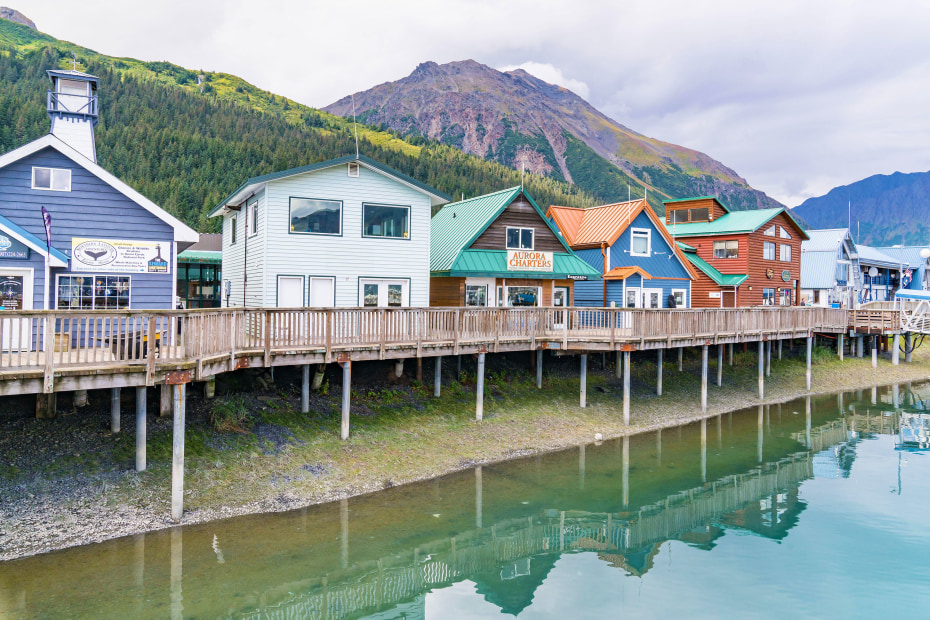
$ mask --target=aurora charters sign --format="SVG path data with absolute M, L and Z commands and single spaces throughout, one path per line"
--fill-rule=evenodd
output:
M 541 272 L 553 272 L 553 252 L 544 252 L 517 250 L 507 250 L 507 271 L 514 271 Z
M 122 273 L 151 273 L 166 274 L 170 273 L 169 259 L 171 243 L 146 241 L 76 238 L 72 240 L 72 271 Z

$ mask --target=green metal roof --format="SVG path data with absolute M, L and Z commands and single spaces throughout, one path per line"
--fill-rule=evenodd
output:
M 539 214 L 540 218 L 550 229 L 568 253 L 572 254 L 564 239 L 552 225 L 527 191 L 519 186 L 445 205 L 431 220 L 430 255 L 430 271 L 435 272 L 449 271 L 461 252 L 472 244 L 497 218 L 504 209 L 522 193 Z
M 188 250 L 178 254 L 178 263 L 213 263 L 220 264 L 222 261 L 222 251 L 202 251 Z
M 739 286 L 748 279 L 748 274 L 723 274 L 711 265 L 697 255 L 696 251 L 692 248 L 685 251 L 686 258 L 697 268 L 710 278 L 717 284 L 721 286 Z
M 696 252 L 696 248 L 694 248 L 694 247 L 679 241 L 676 241 L 677 245 L 684 251 Z
M 784 213 L 797 227 L 801 234 L 803 239 L 809 238 L 803 229 L 785 208 L 764 209 L 730 212 L 710 222 L 702 222 L 671 224 L 666 224 L 667 229 L 676 237 L 684 237 L 747 233 L 756 231 L 779 214 Z
M 255 185 L 279 179 L 315 171 L 352 162 L 357 161 L 413 185 L 421 190 L 438 198 L 444 203 L 453 200 L 450 196 L 430 186 L 400 172 L 388 166 L 363 155 L 348 155 L 340 158 L 325 161 L 250 178 L 241 185 L 209 212 L 208 217 L 212 217 L 221 209 L 235 196 L 250 185 Z
M 549 272 L 514 271 L 507 268 L 507 250 L 490 250 L 470 249 L 460 252 L 448 271 L 433 271 L 432 276 L 473 277 L 504 277 L 523 278 L 564 279 L 570 276 L 585 276 L 589 279 L 600 279 L 601 273 L 570 252 L 553 254 L 553 270 Z

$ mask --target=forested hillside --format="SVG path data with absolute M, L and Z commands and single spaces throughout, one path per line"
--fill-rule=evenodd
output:
M 356 150 L 350 122 L 269 93 L 228 74 L 192 71 L 167 63 L 108 57 L 0 18 L 0 154 L 48 133 L 49 123 L 45 110 L 45 93 L 49 86 L 46 69 L 71 67 L 71 52 L 78 56 L 78 69 L 99 76 L 100 121 L 96 133 L 99 164 L 202 233 L 217 230 L 218 221 L 206 219 L 206 213 L 246 178 L 350 154 Z M 404 141 L 391 132 L 359 126 L 360 151 L 453 196 L 473 196 L 520 184 L 520 174 L 510 168 L 466 154 L 454 148 L 421 138 Z M 526 186 L 543 208 L 552 203 L 577 206 L 594 205 L 595 198 L 566 183 L 527 174 Z

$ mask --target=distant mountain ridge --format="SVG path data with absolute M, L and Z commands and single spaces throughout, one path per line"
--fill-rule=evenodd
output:
M 17 10 L 4 6 L 0 6 L 0 18 L 8 20 L 25 26 L 33 30 L 37 30 L 37 24 Z
M 635 197 L 643 197 L 643 187 L 648 188 L 651 203 L 661 208 L 660 200 L 701 195 L 717 195 L 733 209 L 781 207 L 780 203 L 749 186 L 735 171 L 704 153 L 645 136 L 607 117 L 570 90 L 544 81 L 520 69 L 502 72 L 470 59 L 441 65 L 434 62 L 421 63 L 406 79 L 385 83 L 354 95 L 354 104 L 359 120 L 393 130 L 405 136 L 424 136 L 459 148 L 467 153 L 572 183 L 604 201 L 626 199 L 629 184 Z M 352 96 L 348 96 L 322 109 L 349 118 L 353 112 Z
M 792 210 L 799 215 L 814 229 L 845 227 L 849 221 L 854 240 L 867 245 L 883 246 L 901 244 L 930 244 L 930 171 L 927 172 L 907 173 L 896 172 L 890 175 L 877 174 L 859 181 L 832 189 L 824 196 L 809 198 Z

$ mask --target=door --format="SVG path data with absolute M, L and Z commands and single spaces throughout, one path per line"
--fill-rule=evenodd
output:
M 363 307 L 409 307 L 409 281 L 403 280 L 389 280 L 359 279 L 359 305 Z
M 651 309 L 662 309 L 662 289 L 643 289 L 643 303 L 641 307 Z
M 304 280 L 302 276 L 290 276 L 278 275 L 277 300 L 276 306 L 282 308 L 298 308 L 304 306 L 304 299 L 303 295 L 304 289 Z
M 626 297 L 624 305 L 627 308 L 640 308 L 641 304 L 640 289 L 637 287 L 628 287 L 626 290 Z
M 309 306 L 315 308 L 330 307 L 334 307 L 334 278 L 330 277 L 311 277 L 309 283 Z
M 31 321 L 27 319 L 4 319 L 4 313 L 33 309 L 33 269 L 18 269 L 0 268 L 0 323 L 2 323 L 2 332 L 0 332 L 0 353 L 21 350 L 27 351 L 32 349 Z
M 736 308 L 736 291 L 721 291 L 721 307 L 726 308 Z
M 569 305 L 569 289 L 566 287 L 554 287 L 552 305 L 556 308 L 567 308 Z M 567 311 L 555 312 L 554 321 L 554 327 L 558 329 L 563 329 L 565 326 Z

